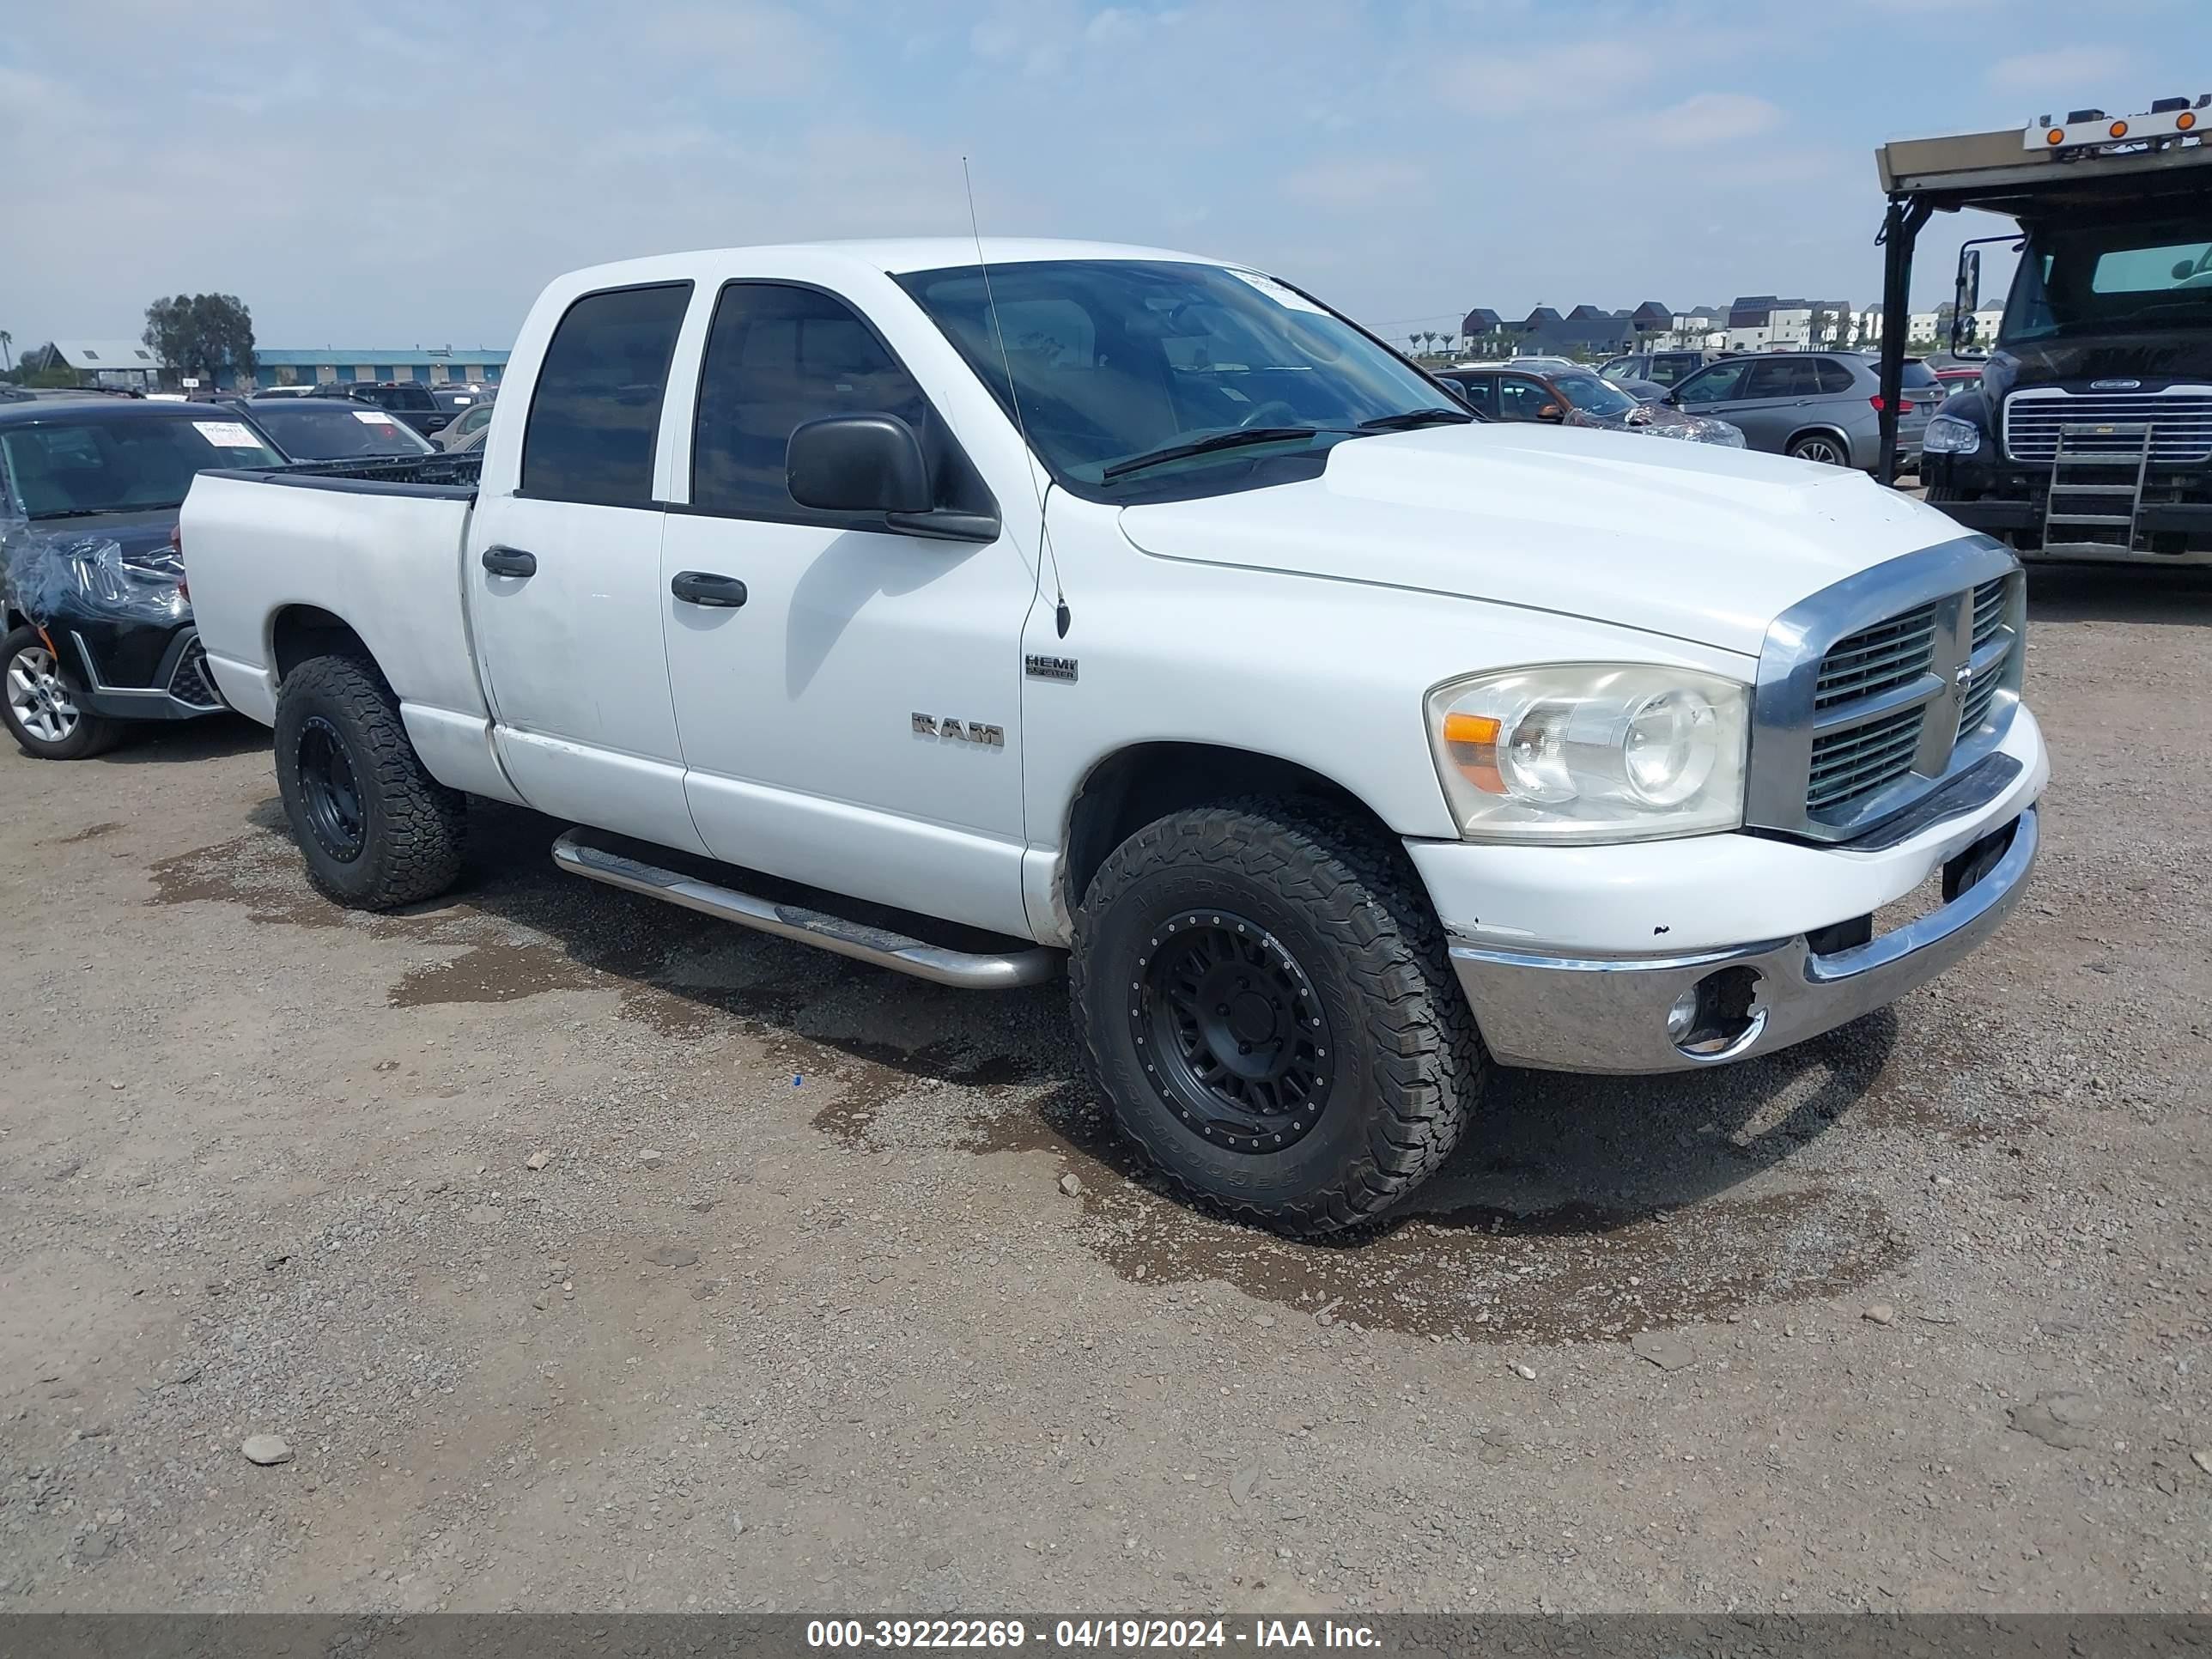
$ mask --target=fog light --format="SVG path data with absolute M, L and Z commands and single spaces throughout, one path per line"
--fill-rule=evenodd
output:
M 1700 999 L 1698 988 L 1693 985 L 1675 1000 L 1666 1016 L 1666 1027 L 1668 1037 L 1678 1043 L 1693 1029 L 1698 1018 Z
M 1706 1061 L 1729 1059 L 1747 1050 L 1763 1031 L 1767 1012 L 1757 1001 L 1760 976 L 1757 969 L 1739 964 L 1710 973 L 1671 1005 L 1665 1020 L 1668 1036 L 1679 1052 L 1693 1060 Z

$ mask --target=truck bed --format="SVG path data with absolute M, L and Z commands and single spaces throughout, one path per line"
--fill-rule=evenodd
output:
M 489 755 L 489 712 L 468 632 L 462 564 L 481 462 L 474 453 L 217 470 L 198 475 L 181 510 L 180 538 L 201 639 L 217 683 L 234 708 L 265 724 L 274 724 L 278 684 L 291 664 L 328 646 L 332 631 L 353 630 L 398 696 L 409 733 L 434 775 L 455 786 L 507 798 L 512 795 Z

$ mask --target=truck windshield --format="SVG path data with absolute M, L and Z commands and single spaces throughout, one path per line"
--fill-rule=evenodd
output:
M 61 519 L 175 507 L 181 503 L 196 473 L 207 468 L 273 466 L 283 460 L 254 428 L 233 413 L 204 416 L 43 422 L 0 432 L 0 448 L 27 514 L 32 520 Z
M 2196 213 L 2184 218 L 2146 223 L 2031 230 L 2029 248 L 2020 262 L 2007 305 L 2000 344 L 2116 331 L 2202 328 L 2212 325 L 2212 213 Z
M 1027 438 L 1054 474 L 1085 494 L 1109 494 L 1200 473 L 1223 489 L 1271 480 L 1253 475 L 1259 458 L 1311 454 L 1402 417 L 1467 420 L 1445 392 L 1352 325 L 1289 288 L 1258 273 L 1180 261 L 1021 262 L 982 270 L 966 267 L 908 273 L 897 278 L 1009 410 L 1008 366 Z M 1208 441 L 1239 432 L 1251 441 Z

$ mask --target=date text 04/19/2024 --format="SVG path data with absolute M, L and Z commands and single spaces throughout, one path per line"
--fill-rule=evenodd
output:
M 1242 1624 L 1219 1619 L 1095 1618 L 1057 1620 L 1048 1628 L 1018 1619 L 973 1620 L 942 1618 L 929 1620 L 811 1620 L 806 1628 L 807 1646 L 817 1649 L 1020 1649 L 1033 1639 L 1060 1650 L 1176 1650 L 1243 1647 L 1255 1650 L 1328 1649 L 1375 1650 L 1382 1645 L 1380 1636 L 1370 1626 L 1325 1620 L 1258 1618 Z

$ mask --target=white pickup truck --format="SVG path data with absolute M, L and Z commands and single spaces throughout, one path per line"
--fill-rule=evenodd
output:
M 1324 1232 L 1376 1217 L 1437 1169 L 1470 1119 L 1489 1064 L 1632 1073 L 1712 1066 L 1796 1042 L 1897 999 L 1989 938 L 2027 882 L 2048 763 L 2021 698 L 2022 578 L 2008 551 L 1856 473 L 1722 448 L 1475 420 L 1438 384 L 1303 292 L 1255 270 L 1171 252 L 1072 243 L 914 241 L 708 251 L 587 269 L 554 282 L 523 326 L 481 457 L 202 474 L 182 511 L 181 540 L 203 643 L 229 702 L 273 727 L 280 790 L 313 881 L 338 902 L 378 908 L 428 899 L 457 879 L 470 794 L 525 805 L 574 823 L 553 855 L 574 872 L 948 984 L 1010 988 L 1068 969 L 1084 1067 L 1128 1135 L 1186 1191 L 1286 1231 Z M 1875 913 L 1940 880 L 1916 918 L 1877 934 Z

